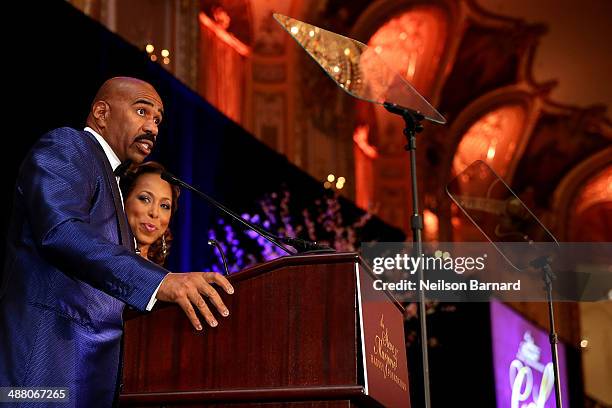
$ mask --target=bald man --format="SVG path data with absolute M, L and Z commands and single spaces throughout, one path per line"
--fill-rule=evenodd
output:
M 70 407 L 112 407 L 120 381 L 121 338 L 123 329 L 122 312 L 126 304 L 142 311 L 150 310 L 157 300 L 179 303 L 197 331 L 203 329 L 195 311 L 199 310 L 210 326 L 217 326 L 217 321 L 203 298 L 208 298 L 223 317 L 230 314 L 212 284 L 220 285 L 228 294 L 234 291 L 225 277 L 214 273 L 171 273 L 135 254 L 133 237 L 124 214 L 118 180 L 114 172 L 122 162 L 141 163 L 154 147 L 163 113 L 162 99 L 151 85 L 138 79 L 120 77 L 106 81 L 95 97 L 83 131 L 67 128 L 56 129 L 46 134 L 34 145 L 21 166 L 17 181 L 11 224 L 7 236 L 7 255 L 0 288 L 0 387 L 67 387 Z

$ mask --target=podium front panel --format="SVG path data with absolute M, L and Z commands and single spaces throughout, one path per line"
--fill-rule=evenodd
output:
M 357 279 L 358 301 L 360 313 L 361 341 L 366 393 L 384 406 L 391 408 L 410 408 L 408 373 L 404 328 L 404 318 L 402 313 L 386 292 L 375 290 L 373 284 L 375 279 L 366 269 L 355 263 L 355 274 Z
M 240 280 L 231 280 L 236 292 L 231 296 L 220 293 L 230 312 L 228 319 L 217 315 L 218 327 L 211 328 L 204 324 L 203 332 L 195 331 L 181 309 L 172 305 L 126 322 L 125 339 L 124 393 L 241 389 L 284 387 L 358 385 L 357 360 L 357 335 L 356 286 L 352 262 L 286 266 Z

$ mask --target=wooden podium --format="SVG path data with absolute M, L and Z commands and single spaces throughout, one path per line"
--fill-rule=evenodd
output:
M 163 406 L 250 407 L 258 406 L 315 407 L 410 407 L 402 309 L 387 293 L 371 289 L 376 278 L 354 252 L 286 257 L 252 267 L 229 277 L 236 292 L 230 296 L 219 290 L 231 316 L 224 318 L 218 315 L 219 327 L 211 328 L 204 324 L 203 332 L 195 331 L 181 309 L 174 305 L 163 305 L 150 313 L 139 315 L 125 322 L 124 378 L 120 406 Z

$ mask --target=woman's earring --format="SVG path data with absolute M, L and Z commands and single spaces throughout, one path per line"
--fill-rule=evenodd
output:
M 162 235 L 162 254 L 164 258 L 167 256 L 167 246 L 165 238 L 165 235 Z

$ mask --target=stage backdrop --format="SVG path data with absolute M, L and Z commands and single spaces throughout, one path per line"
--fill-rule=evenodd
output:
M 1 187 L 5 196 L 2 229 L 4 239 L 11 205 L 15 178 L 21 161 L 35 140 L 48 130 L 62 126 L 82 128 L 95 92 L 106 78 L 117 76 L 135 76 L 151 82 L 163 98 L 166 114 L 153 158 L 159 160 L 173 173 L 234 209 L 279 232 L 309 238 L 315 237 L 332 242 L 342 249 L 351 249 L 361 240 L 404 240 L 403 234 L 374 218 L 369 219 L 351 203 L 329 195 L 319 183 L 292 165 L 284 158 L 266 147 L 169 74 L 160 66 L 149 61 L 146 55 L 63 1 L 54 0 L 31 4 L 11 4 L 5 14 L 19 23 L 2 35 L 7 40 L 4 81 L 10 91 L 4 93 L 5 104 L 8 108 L 4 116 L 4 168 Z M 230 265 L 234 270 L 276 255 L 269 247 L 253 238 L 239 233 L 240 228 L 219 220 L 219 214 L 187 192 L 183 192 L 179 201 L 179 209 L 172 226 L 175 237 L 175 245 L 171 255 L 169 268 L 181 271 L 209 269 L 217 260 L 212 248 L 207 245 L 208 236 L 214 236 L 232 251 Z

